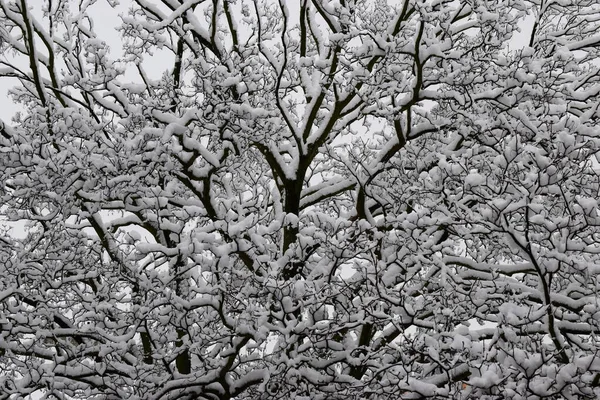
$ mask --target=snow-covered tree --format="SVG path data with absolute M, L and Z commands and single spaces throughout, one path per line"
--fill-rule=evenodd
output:
M 98 7 L 118 7 L 117 1 L 0 0 L 0 83 L 19 82 L 9 93 L 23 109 L 10 121 L 0 121 L 0 312 L 0 398 L 135 399 L 594 399 L 600 397 L 600 180 L 596 158 L 600 148 L 600 7 L 595 0 L 338 0 L 161 0 L 134 0 L 118 25 L 122 43 L 108 43 L 96 33 Z

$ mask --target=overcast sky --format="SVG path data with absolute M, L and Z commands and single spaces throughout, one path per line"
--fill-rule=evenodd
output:
M 120 45 L 120 36 L 116 29 L 120 22 L 119 14 L 126 13 L 128 8 L 134 2 L 127 0 L 123 0 L 117 9 L 113 9 L 108 5 L 106 1 L 100 0 L 89 8 L 90 13 L 95 21 L 95 30 L 99 38 L 107 42 L 111 48 L 111 58 L 114 59 L 121 56 L 122 49 Z M 8 124 L 15 112 L 20 108 L 12 102 L 7 93 L 9 89 L 18 83 L 16 79 L 12 79 L 0 78 L 0 118 Z M 158 52 L 152 60 L 145 56 L 145 60 L 144 67 L 150 76 L 158 78 L 164 70 L 171 67 L 173 63 L 173 56 L 167 50 Z M 521 48 L 527 44 L 531 29 L 532 21 L 524 21 L 522 28 L 522 32 L 514 37 L 510 44 L 511 49 Z M 33 14 L 40 19 L 42 14 L 42 1 L 36 0 L 29 2 Z M 11 62 L 15 63 L 15 55 L 10 53 L 0 55 L 0 59 L 7 59 Z M 23 59 L 18 63 L 27 70 L 27 62 Z M 125 77 L 131 79 L 135 79 L 138 77 L 132 74 Z
M 116 29 L 120 22 L 119 14 L 126 13 L 133 1 L 129 0 L 123 0 L 119 6 L 115 9 L 111 8 L 105 0 L 99 0 L 97 3 L 89 7 L 88 14 L 91 15 L 95 23 L 94 29 L 100 39 L 106 41 L 109 45 L 111 49 L 111 58 L 116 59 L 122 55 L 120 35 Z M 14 79 L 0 78 L 0 118 L 7 123 L 9 123 L 13 114 L 22 108 L 12 102 L 8 94 L 10 88 L 18 85 L 18 81 Z M 144 66 L 148 74 L 153 78 L 158 78 L 162 72 L 173 64 L 173 56 L 166 50 L 158 52 L 152 59 L 151 62 L 146 62 Z M 28 70 L 27 61 L 24 57 L 10 53 L 0 54 L 0 59 L 15 63 L 26 70 Z M 33 15 L 41 21 L 42 19 L 42 6 L 43 2 L 40 0 L 29 1 L 29 5 Z M 126 78 L 136 79 L 137 75 L 133 75 Z M 150 61 L 150 57 L 144 57 Z

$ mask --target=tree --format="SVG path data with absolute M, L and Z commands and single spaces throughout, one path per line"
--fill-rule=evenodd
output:
M 94 30 L 93 2 L 46 1 L 42 14 L 25 0 L 0 0 L 1 76 L 20 81 L 10 94 L 25 110 L 0 126 L 1 216 L 26 225 L 24 239 L 5 233 L 0 248 L 0 398 L 169 399 L 360 399 L 435 398 L 592 399 L 600 396 L 600 308 L 598 300 L 600 237 L 598 155 L 600 7 L 592 0 L 331 1 L 136 0 L 120 26 L 123 54 L 117 59 Z M 160 48 L 171 52 L 174 60 L 157 80 L 146 73 L 148 57 Z M 533 20 L 525 47 L 510 42 L 520 24 Z

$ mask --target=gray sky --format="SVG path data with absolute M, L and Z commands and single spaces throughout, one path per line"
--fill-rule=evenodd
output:
M 132 3 L 130 0 L 125 0 L 115 9 L 111 8 L 106 1 L 101 0 L 88 8 L 88 14 L 92 16 L 95 23 L 94 29 L 100 39 L 108 43 L 110 47 L 110 55 L 111 59 L 119 58 L 122 54 L 120 34 L 116 29 L 121 21 L 119 14 L 125 14 Z M 13 102 L 8 95 L 9 89 L 19 84 L 18 79 L 0 78 L 0 119 L 9 124 L 13 115 L 22 108 Z M 144 68 L 151 78 L 158 78 L 163 71 L 172 65 L 174 56 L 166 50 L 157 52 L 153 58 L 147 56 Z M 13 53 L 0 54 L 0 60 L 6 60 L 21 67 L 25 70 L 29 70 L 27 60 L 21 55 Z M 42 0 L 28 1 L 33 16 L 42 22 Z M 139 77 L 134 73 L 125 75 L 127 80 L 135 80 Z M 72 9 L 76 10 L 76 3 Z
M 95 22 L 95 30 L 99 38 L 107 42 L 111 49 L 110 57 L 114 60 L 122 55 L 122 49 L 120 45 L 120 37 L 116 29 L 120 22 L 119 14 L 126 13 L 132 2 L 128 0 L 123 0 L 117 9 L 112 9 L 106 1 L 101 0 L 87 9 Z M 0 83 L 0 118 L 9 124 L 13 114 L 21 108 L 12 102 L 8 95 L 8 89 L 18 84 L 16 79 L 1 78 Z M 164 50 L 156 53 L 154 57 L 145 56 L 144 68 L 151 78 L 158 78 L 163 71 L 171 67 L 173 62 L 173 55 Z M 521 24 L 522 33 L 514 36 L 510 43 L 510 50 L 521 48 L 527 44 L 533 22 L 533 17 L 529 18 Z M 27 69 L 27 61 L 22 57 L 9 53 L 0 55 L 0 59 L 7 59 L 12 62 L 18 59 L 18 64 Z M 40 20 L 42 15 L 41 0 L 29 1 L 33 15 Z M 126 80 L 139 80 L 137 73 L 126 74 Z M 74 3 L 73 7 L 74 11 L 77 7 Z

